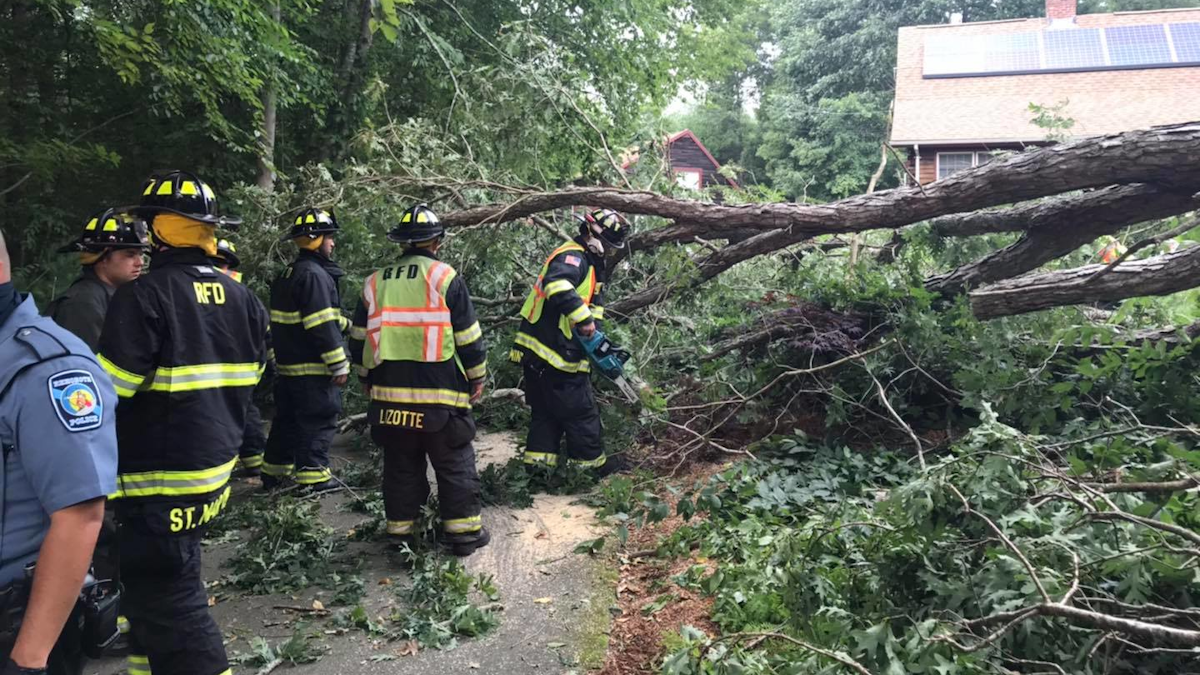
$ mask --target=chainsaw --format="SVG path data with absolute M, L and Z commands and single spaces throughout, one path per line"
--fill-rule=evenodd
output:
M 602 375 L 613 382 L 631 404 L 639 404 L 641 400 L 637 388 L 625 375 L 625 365 L 631 358 L 629 351 L 622 348 L 611 341 L 603 331 L 596 330 L 591 337 L 585 337 L 576 332 L 575 338 L 586 354 L 589 360 Z

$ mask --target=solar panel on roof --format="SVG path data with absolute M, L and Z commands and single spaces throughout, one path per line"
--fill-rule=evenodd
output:
M 944 73 L 977 72 L 982 71 L 983 55 L 978 48 L 975 40 L 956 36 L 945 36 L 929 41 L 925 47 L 925 74 Z
M 1137 25 L 1106 28 L 1104 32 L 1109 55 L 1109 64 L 1113 66 L 1124 66 L 1168 63 L 1172 61 L 1163 25 Z
M 1179 63 L 1200 63 L 1200 23 L 1175 23 L 1167 25 L 1171 35 L 1174 47 Z
M 1062 28 L 1016 33 L 984 35 L 930 35 L 925 42 L 924 78 L 986 76 L 990 75 L 1200 66 L 1200 23 L 1184 23 L 1120 26 L 1098 29 Z
M 986 72 L 1018 72 L 1038 69 L 1040 65 L 1038 33 L 1015 33 L 988 36 L 984 43 L 984 68 Z
M 1093 69 L 1105 67 L 1103 50 L 1101 46 L 1099 29 L 1062 29 L 1043 31 L 1046 69 Z

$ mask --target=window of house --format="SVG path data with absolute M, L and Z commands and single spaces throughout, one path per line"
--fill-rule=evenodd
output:
M 959 171 L 975 166 L 975 161 L 976 153 L 972 152 L 943 152 L 937 154 L 937 179 L 941 180 Z
M 697 169 L 679 169 L 674 172 L 678 184 L 682 187 L 693 190 L 700 190 L 702 183 L 702 171 Z

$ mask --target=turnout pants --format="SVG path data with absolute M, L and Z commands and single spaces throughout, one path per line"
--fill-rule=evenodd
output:
M 121 608 L 130 625 L 127 675 L 224 675 L 230 672 L 221 631 L 209 613 L 208 598 L 201 576 L 201 541 L 205 527 L 197 528 L 174 535 L 151 534 L 136 514 L 122 518 L 118 534 L 121 552 L 121 571 L 124 590 Z
M 482 525 L 480 515 L 482 506 L 481 489 L 476 467 L 475 451 L 472 444 L 476 430 L 470 414 L 450 414 L 444 424 L 433 424 L 434 429 L 417 430 L 400 427 L 372 425 L 372 439 L 384 450 L 384 469 L 382 483 L 388 534 L 401 536 L 413 534 L 422 509 L 431 492 L 427 474 L 427 462 L 433 466 L 438 486 L 438 500 L 444 533 L 455 535 L 469 535 L 480 532 Z M 426 418 L 433 418 L 437 413 L 429 413 Z
M 337 428 L 336 423 L 342 408 L 341 389 L 333 384 L 330 376 L 281 376 L 276 379 L 274 389 L 276 411 L 267 443 L 262 473 L 277 478 L 292 476 L 299 485 L 319 484 L 333 478 L 329 466 L 329 449 Z
M 263 420 L 258 407 L 252 400 L 247 408 L 242 447 L 239 450 L 239 459 L 242 467 L 249 469 L 261 468 L 264 461 L 264 451 L 267 444 L 267 438 L 263 428 Z
M 527 359 L 524 369 L 526 399 L 531 409 L 531 418 L 524 457 L 526 463 L 556 466 L 563 454 L 568 462 L 585 467 L 601 467 L 606 461 L 599 410 L 593 392 L 589 373 L 564 373 L 549 366 L 543 366 L 534 359 Z

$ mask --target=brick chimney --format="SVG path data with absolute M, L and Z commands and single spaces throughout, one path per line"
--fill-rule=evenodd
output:
M 1061 20 L 1073 20 L 1077 13 L 1077 0 L 1046 0 L 1046 15 L 1048 19 L 1052 21 Z

